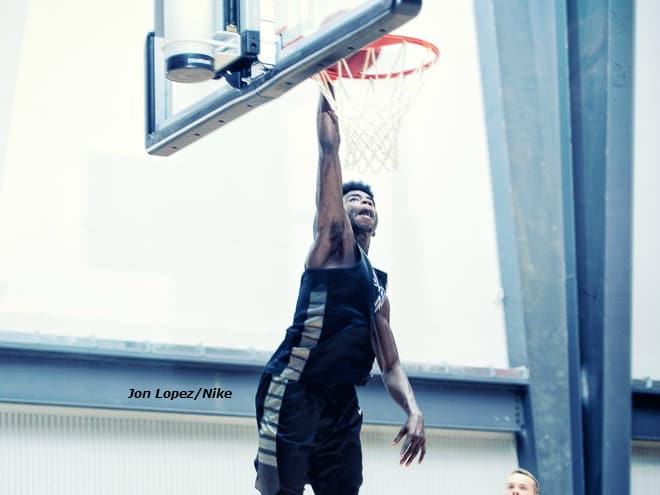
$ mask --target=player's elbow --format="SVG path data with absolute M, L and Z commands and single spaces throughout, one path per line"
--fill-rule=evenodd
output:
M 402 371 L 401 365 L 397 357 L 394 357 L 390 359 L 386 359 L 382 360 L 380 365 L 382 374 L 385 381 L 392 379 L 399 375 Z
M 324 165 L 329 166 L 333 166 L 338 163 L 339 147 L 338 143 L 334 143 L 331 139 L 327 139 L 319 138 L 319 154 L 320 166 L 323 167 Z

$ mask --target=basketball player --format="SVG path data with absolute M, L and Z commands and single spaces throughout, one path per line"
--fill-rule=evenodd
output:
M 512 471 L 507 481 L 505 495 L 540 495 L 539 484 L 535 476 L 529 471 L 525 469 L 519 468 Z
M 343 184 L 338 151 L 340 139 L 336 116 L 322 96 L 317 115 L 319 155 L 314 239 L 306 260 L 293 322 L 283 341 L 266 366 L 256 394 L 257 421 L 259 429 L 259 447 L 255 466 L 257 470 L 256 488 L 264 495 L 302 494 L 305 483 L 310 483 L 316 495 L 356 495 L 362 482 L 362 457 L 360 439 L 362 414 L 358 404 L 355 386 L 367 383 L 375 356 L 381 370 L 386 388 L 394 400 L 407 414 L 407 420 L 394 439 L 393 445 L 404 439 L 400 454 L 400 464 L 408 466 L 417 458 L 422 461 L 425 454 L 425 436 L 423 418 L 406 375 L 401 366 L 389 322 L 390 306 L 385 290 L 386 274 L 371 267 L 367 254 L 379 220 L 370 186 L 360 183 Z

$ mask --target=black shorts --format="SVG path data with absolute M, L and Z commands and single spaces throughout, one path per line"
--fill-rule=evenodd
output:
M 358 405 L 357 395 L 353 384 L 330 387 L 293 381 L 268 374 L 263 374 L 256 395 L 257 424 L 259 429 L 259 448 L 255 464 L 257 472 L 256 488 L 264 495 L 301 495 L 305 484 L 310 483 L 316 495 L 356 495 L 362 482 L 362 459 L 360 439 L 362 415 Z

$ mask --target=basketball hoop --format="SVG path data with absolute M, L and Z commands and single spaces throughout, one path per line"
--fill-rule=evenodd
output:
M 313 78 L 319 85 L 322 93 L 338 116 L 342 142 L 340 153 L 343 168 L 364 172 L 370 170 L 375 173 L 385 170 L 392 171 L 398 167 L 398 135 L 402 118 L 421 88 L 428 69 L 438 60 L 439 49 L 430 42 L 406 36 L 388 34 L 334 65 L 319 72 Z

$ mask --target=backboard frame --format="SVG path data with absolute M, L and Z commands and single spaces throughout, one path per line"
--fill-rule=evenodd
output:
M 296 50 L 290 51 L 272 67 L 257 75 L 247 84 L 240 88 L 226 87 L 214 92 L 180 112 L 162 126 L 157 126 L 157 116 L 165 114 L 162 84 L 158 83 L 156 70 L 159 70 L 156 55 L 156 36 L 153 31 L 147 35 L 145 46 L 145 101 L 146 111 L 145 148 L 150 155 L 169 156 L 254 109 L 280 96 L 320 71 L 404 24 L 420 12 L 422 0 L 389 0 L 375 3 L 360 11 L 353 17 L 314 38 L 299 40 Z

